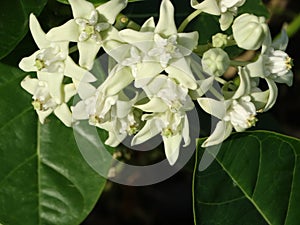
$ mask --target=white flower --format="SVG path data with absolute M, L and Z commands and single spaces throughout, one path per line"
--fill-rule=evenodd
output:
M 177 44 L 177 35 L 172 35 L 167 38 L 164 38 L 159 35 L 160 34 L 155 34 L 154 37 L 155 47 L 148 52 L 148 55 L 151 56 L 159 56 L 161 65 L 164 68 L 166 68 L 168 64 L 170 59 L 175 58 L 179 58 L 184 56 L 180 53 L 179 47 L 178 49 Z
M 221 27 L 223 31 L 229 28 L 233 20 L 234 16 L 236 16 L 237 15 L 238 7 L 242 6 L 246 1 L 247 0 L 204 0 L 204 1 L 200 3 L 196 0 L 191 0 L 191 6 L 194 8 L 213 15 L 219 15 L 221 16 L 219 20 Z
M 239 74 L 240 80 L 239 85 L 236 90 L 231 93 L 232 94 L 227 94 L 228 99 L 215 100 L 215 99 L 204 97 L 198 98 L 197 100 L 199 104 L 204 111 L 220 120 L 217 124 L 215 129 L 211 135 L 207 139 L 202 146 L 206 147 L 219 144 L 227 138 L 231 133 L 234 128 L 237 132 L 241 132 L 255 125 L 257 118 L 256 120 L 257 111 L 264 107 L 268 107 L 270 99 L 268 91 L 262 92 L 256 88 L 252 87 L 250 78 L 247 72 L 246 68 L 239 68 Z
M 266 79 L 272 80 L 279 83 L 284 83 L 291 87 L 293 80 L 293 75 L 292 68 L 293 64 L 292 60 L 285 51 L 288 41 L 288 37 L 285 31 L 286 30 L 282 30 L 281 38 L 272 43 L 269 37 L 266 45 L 262 47 L 261 53 L 259 57 L 256 62 L 247 65 L 248 71 L 249 69 L 250 76 L 255 77 L 260 77 Z
M 230 107 L 227 111 L 225 118 L 224 116 L 224 121 L 229 121 L 237 132 L 241 132 L 248 128 L 252 127 L 256 122 L 257 120 L 255 116 L 256 116 L 256 110 L 255 106 L 251 101 L 251 97 L 249 96 L 244 96 L 237 100 L 233 100 Z
M 68 106 L 67 106 L 66 102 L 68 102 L 71 97 L 76 94 L 76 90 L 74 84 L 61 85 L 61 90 L 60 90 L 63 94 L 63 101 L 58 101 L 52 97 L 49 88 L 48 83 L 44 81 L 39 80 L 35 78 L 31 78 L 28 76 L 21 82 L 21 86 L 28 92 L 33 95 L 33 100 L 32 104 L 37 113 L 39 117 L 40 122 L 43 124 L 45 120 L 52 112 L 67 126 L 72 126 L 72 116 Z
M 148 103 L 141 105 L 134 105 L 138 108 L 147 113 L 142 116 L 142 120 L 146 120 L 146 124 L 144 126 L 134 137 L 132 141 L 132 145 L 140 144 L 160 133 L 162 136 L 164 144 L 166 156 L 171 166 L 175 163 L 179 155 L 179 151 L 182 139 L 184 140 L 186 146 L 190 144 L 189 131 L 189 126 L 186 111 L 192 110 L 194 108 L 194 104 L 188 94 L 188 89 L 178 84 L 176 84 L 174 80 L 164 75 L 159 75 L 150 82 L 146 88 L 144 89 L 149 99 Z
M 137 110 L 131 106 L 137 101 L 138 95 L 129 101 L 128 97 L 121 92 L 111 96 L 105 95 L 102 91 L 102 85 L 97 89 L 89 84 L 85 84 L 79 88 L 79 94 L 82 100 L 80 101 L 73 107 L 71 109 L 73 113 L 73 121 L 84 120 L 88 120 L 89 124 L 104 129 L 109 132 L 109 137 L 106 141 L 105 144 L 115 147 L 121 143 L 125 139 L 127 135 L 132 135 L 138 131 L 140 123 L 137 120 L 134 110 Z
M 204 147 L 206 147 L 219 144 L 227 138 L 231 134 L 233 127 L 237 132 L 241 132 L 255 125 L 256 121 L 256 110 L 255 106 L 251 101 L 251 96 L 243 96 L 237 99 L 232 99 L 223 101 L 219 101 L 209 98 L 199 98 L 198 101 L 199 105 L 208 113 L 216 117 L 221 120 L 217 124 L 215 129 L 202 145 Z
M 236 42 L 239 47 L 248 50 L 256 50 L 260 48 L 264 43 L 267 39 L 269 34 L 269 30 L 265 17 L 259 17 L 252 14 L 251 14 L 246 13 L 241 15 L 235 19 L 232 26 L 233 36 Z
M 54 28 L 49 31 L 47 35 L 49 40 L 58 41 L 68 41 L 77 42 L 77 44 L 80 56 L 79 61 L 79 65 L 89 70 L 92 68 L 96 56 L 101 47 L 105 44 L 104 41 L 109 39 L 110 35 L 116 35 L 117 31 L 112 25 L 115 21 L 116 17 L 122 9 L 124 9 L 127 4 L 127 0 L 111 0 L 95 8 L 93 4 L 85 0 L 69 0 L 72 10 L 74 18 L 59 27 Z
M 136 68 L 135 86 L 139 88 L 144 86 L 156 76 L 165 70 L 171 76 L 186 87 L 190 89 L 195 89 L 197 85 L 189 66 L 188 59 L 191 55 L 193 50 L 197 45 L 198 41 L 198 32 L 184 33 L 177 33 L 177 30 L 174 19 L 174 8 L 170 0 L 163 0 L 160 7 L 160 16 L 157 25 L 154 24 L 153 18 L 151 18 L 145 22 L 140 31 L 138 31 L 127 29 L 120 31 L 120 38 L 125 42 L 135 47 L 139 50 L 139 54 L 141 58 L 141 62 L 136 64 Z M 119 58 L 121 50 L 119 51 L 113 51 L 108 53 L 115 58 Z
M 95 77 L 90 73 L 84 69 L 75 64 L 72 59 L 68 55 L 68 42 L 55 42 L 49 41 L 46 37 L 46 35 L 41 28 L 39 23 L 36 18 L 32 13 L 30 16 L 30 30 L 35 41 L 40 50 L 37 51 L 30 56 L 23 58 L 19 64 L 19 67 L 23 70 L 27 72 L 31 72 L 33 71 L 37 72 L 38 78 L 47 82 L 48 83 L 51 95 L 58 101 L 61 101 L 62 96 L 61 91 L 58 91 L 62 83 L 64 75 L 70 77 L 77 86 L 79 82 L 83 81 L 86 82 L 91 82 L 95 81 Z
M 228 55 L 225 51 L 220 48 L 211 48 L 211 49 L 207 51 L 203 54 L 202 61 L 203 70 L 207 73 L 211 75 L 218 76 L 222 76 L 228 68 L 230 64 L 230 59 Z

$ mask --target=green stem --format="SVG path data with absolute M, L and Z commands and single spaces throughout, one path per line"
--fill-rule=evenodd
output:
M 289 25 L 288 25 L 286 30 L 289 37 L 292 37 L 298 30 L 299 32 L 300 26 L 300 12 Z
M 71 54 L 77 51 L 78 49 L 77 45 L 73 46 L 69 49 L 69 54 Z
M 199 10 L 196 10 L 187 17 L 184 20 L 181 24 L 178 29 L 178 33 L 179 33 L 183 32 L 187 25 L 196 17 L 203 11 Z

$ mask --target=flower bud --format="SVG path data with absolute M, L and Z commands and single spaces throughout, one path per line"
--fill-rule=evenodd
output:
M 213 36 L 212 37 L 212 43 L 213 47 L 217 48 L 221 48 L 227 45 L 228 43 L 228 36 L 226 34 L 218 33 Z
M 223 50 L 220 48 L 212 48 L 204 53 L 203 55 L 202 62 L 203 70 L 207 73 L 216 76 L 221 76 L 227 69 L 229 67 L 230 61 L 228 54 Z
M 265 18 L 263 17 L 258 17 L 254 15 L 245 13 L 235 19 L 232 26 L 233 34 L 233 36 L 236 42 L 239 47 L 248 50 L 255 50 L 259 49 L 262 45 L 266 37 L 268 31 L 268 27 L 266 23 L 265 22 Z

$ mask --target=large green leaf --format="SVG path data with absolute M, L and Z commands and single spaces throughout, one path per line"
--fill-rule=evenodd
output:
M 204 171 L 199 171 L 199 163 L 205 150 L 199 147 L 194 175 L 194 207 L 195 223 L 198 225 L 231 225 L 235 224 L 244 225 L 294 225 L 299 224 L 300 218 L 300 164 L 299 160 L 300 152 L 300 141 L 293 138 L 270 132 L 258 131 L 235 134 L 223 143 L 213 163 Z M 213 151 L 207 149 L 212 155 Z M 201 146 L 202 139 L 199 143 Z
M 99 5 L 108 1 L 109 0 L 86 0 L 94 4 L 95 5 Z M 66 4 L 69 4 L 68 0 L 57 0 L 58 2 Z
M 0 14 L 0 59 L 1 59 L 10 53 L 23 38 L 28 30 L 28 26 L 29 14 L 32 13 L 39 14 L 44 7 L 48 0 L 10 0 L 8 1 L 1 1 Z
M 23 90 L 19 85 L 25 74 L 18 69 L 10 67 L 0 64 L 0 103 L 1 107 L 0 120 L 0 224 L 7 225 L 75 225 L 80 223 L 89 213 L 92 209 L 102 191 L 105 184 L 105 179 L 99 176 L 85 161 L 77 148 L 72 129 L 64 127 L 56 118 L 50 117 L 45 125 L 40 124 L 31 105 L 31 96 Z

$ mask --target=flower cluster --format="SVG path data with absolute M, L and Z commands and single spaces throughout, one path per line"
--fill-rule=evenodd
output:
M 278 92 L 276 82 L 292 85 L 292 59 L 284 52 L 287 46 L 288 39 L 284 29 L 280 39 L 273 42 L 265 18 L 248 13 L 240 14 L 239 10 L 247 0 L 205 0 L 199 3 L 195 0 L 191 0 L 191 6 L 196 9 L 198 15 L 201 12 L 219 16 L 220 30 L 225 31 L 232 28 L 232 36 L 226 32 L 213 35 L 208 48 L 197 57 L 198 31 L 183 33 L 184 25 L 177 29 L 174 18 L 174 8 L 170 0 L 162 0 L 157 24 L 152 16 L 137 30 L 126 28 L 119 31 L 114 25 L 117 15 L 127 6 L 127 0 L 111 0 L 95 8 L 93 4 L 85 0 L 69 0 L 74 18 L 62 25 L 51 29 L 48 33 L 44 33 L 34 15 L 30 15 L 30 30 L 39 50 L 22 60 L 19 65 L 22 70 L 29 72 L 36 72 L 37 78 L 26 77 L 21 84 L 24 89 L 33 95 L 32 104 L 38 115 L 41 123 L 53 112 L 67 127 L 85 119 L 91 125 L 108 131 L 109 136 L 105 144 L 116 147 L 128 136 L 133 136 L 131 144 L 138 145 L 157 135 L 162 135 L 166 156 L 171 166 L 177 161 L 181 145 L 186 146 L 190 144 L 190 123 L 187 113 L 195 108 L 196 103 L 205 111 L 219 120 L 213 132 L 203 143 L 203 147 L 219 144 L 229 136 L 233 130 L 241 132 L 255 125 L 257 114 L 267 111 L 274 105 Z M 97 78 L 91 71 L 101 47 L 109 57 L 108 76 L 100 86 L 93 85 Z M 243 50 L 255 50 L 257 54 L 251 61 L 240 62 L 230 58 L 226 47 L 236 45 Z M 76 43 L 79 54 L 78 65 L 71 57 L 69 51 L 69 43 Z M 236 67 L 237 73 L 231 81 L 222 77 L 229 67 Z M 69 108 L 68 102 L 75 94 L 81 99 Z M 262 90 L 259 85 L 261 80 L 265 80 L 268 90 Z M 216 90 L 216 84 L 221 85 L 220 91 Z M 127 92 L 128 86 L 131 92 Z

